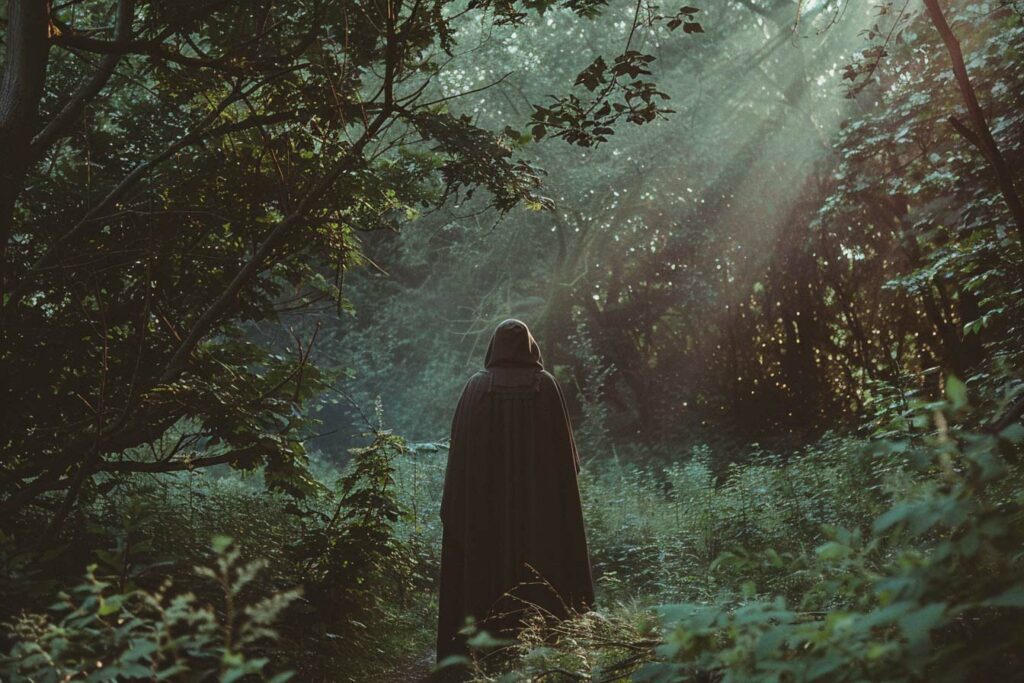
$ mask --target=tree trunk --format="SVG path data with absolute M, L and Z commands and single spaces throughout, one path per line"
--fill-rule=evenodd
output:
M 37 126 L 38 108 L 44 89 L 49 48 L 48 25 L 48 3 L 44 0 L 11 0 L 8 4 L 8 19 L 4 68 L 0 83 L 0 251 L 0 295 L 7 292 L 7 250 L 13 227 L 14 209 L 30 163 L 30 143 Z

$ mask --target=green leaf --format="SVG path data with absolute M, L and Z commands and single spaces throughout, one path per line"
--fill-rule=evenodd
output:
M 825 656 L 815 662 L 807 669 L 806 676 L 807 680 L 812 681 L 820 679 L 827 676 L 838 669 L 845 664 L 844 658 L 834 651 L 828 651 Z
M 960 411 L 968 405 L 968 397 L 967 386 L 957 377 L 951 374 L 947 377 L 945 391 L 947 397 L 951 403 L 954 410 Z
M 212 547 L 216 553 L 221 554 L 227 551 L 227 550 L 231 545 L 233 541 L 232 537 L 225 535 L 215 535 L 212 540 Z
M 986 600 L 981 603 L 983 606 L 996 607 L 1024 608 L 1024 585 L 1017 585 L 998 596 Z
M 121 657 L 122 661 L 137 661 L 149 658 L 152 654 L 158 650 L 158 644 L 150 640 L 142 639 L 131 639 L 129 648 Z
M 849 547 L 834 541 L 830 541 L 818 547 L 816 551 L 819 558 L 826 561 L 833 561 L 848 558 L 852 552 Z
M 685 671 L 685 667 L 679 664 L 658 662 L 653 662 L 647 664 L 632 674 L 629 680 L 639 683 L 668 683 L 672 681 L 682 680 L 678 676 Z
M 999 438 L 1014 443 L 1020 443 L 1024 442 L 1024 424 L 1018 422 L 1008 426 L 999 433 Z
M 98 612 L 99 616 L 108 616 L 117 612 L 120 610 L 125 598 L 125 595 L 114 595 L 107 598 L 100 597 L 100 604 Z
M 496 638 L 486 631 L 479 631 L 467 640 L 466 643 L 471 649 L 488 649 L 507 645 L 512 642 L 504 639 Z
M 913 506 L 907 503 L 902 503 L 895 506 L 875 519 L 873 529 L 875 533 L 881 533 L 894 525 L 904 521 L 911 515 L 914 510 Z
M 902 617 L 899 622 L 901 628 L 912 645 L 925 642 L 928 638 L 931 630 L 937 627 L 947 607 L 945 602 L 929 604 Z
M 467 656 L 459 655 L 449 655 L 437 663 L 437 669 L 443 669 L 458 666 L 468 665 L 471 661 Z

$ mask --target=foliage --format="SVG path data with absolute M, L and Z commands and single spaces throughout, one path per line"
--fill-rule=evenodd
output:
M 577 419 L 589 395 L 599 390 L 609 411 L 609 437 L 618 450 L 656 451 L 660 444 L 711 445 L 717 458 L 740 457 L 751 441 L 782 452 L 814 441 L 830 429 L 859 428 L 862 417 L 904 410 L 907 399 L 940 396 L 940 369 L 1004 384 L 999 401 L 1020 381 L 1019 327 L 1011 325 L 1020 297 L 1021 245 L 987 159 L 947 121 L 966 116 L 943 41 L 915 3 L 880 14 L 876 4 L 753 0 L 703 7 L 699 15 L 706 33 L 679 43 L 664 40 L 665 27 L 641 25 L 633 34 L 634 48 L 658 57 L 650 66 L 678 114 L 623 131 L 596 147 L 582 149 L 552 141 L 535 146 L 553 211 L 495 214 L 478 202 L 449 207 L 424 218 L 428 233 L 380 234 L 368 239 L 365 247 L 390 265 L 387 276 L 352 277 L 350 293 L 364 315 L 329 336 L 356 370 L 352 388 L 360 397 L 390 396 L 397 428 L 415 439 L 433 439 L 448 427 L 444 406 L 455 400 L 464 376 L 476 368 L 493 325 L 508 315 L 521 317 L 534 329 L 549 364 L 561 369 Z M 533 69 L 530 79 L 511 74 L 468 108 L 481 121 L 496 121 L 513 106 L 529 113 L 557 83 L 585 75 L 593 57 L 574 58 L 568 44 L 594 46 L 610 69 L 613 51 L 629 38 L 634 16 L 623 9 L 582 25 L 554 13 L 541 25 L 516 27 L 516 39 L 492 34 L 470 75 L 497 81 L 514 69 Z M 977 94 L 1008 165 L 1020 174 L 1021 21 L 1010 3 L 947 2 Z M 846 98 L 839 64 L 890 35 L 887 53 L 855 99 Z M 586 362 L 577 356 L 574 335 L 582 321 L 594 347 Z M 598 390 L 587 382 L 594 364 L 614 368 Z
M 602 395 L 609 377 L 614 370 L 613 366 L 607 365 L 602 357 L 596 353 L 590 334 L 584 321 L 579 321 L 576 334 L 572 338 L 575 360 L 586 369 L 582 380 L 576 388 L 580 407 L 580 420 L 573 431 L 579 452 L 590 454 L 606 453 L 611 443 L 609 425 L 609 406 Z
M 828 458 L 843 442 L 833 439 L 789 463 L 765 461 L 735 467 L 718 486 L 699 456 L 678 481 L 689 485 L 680 498 L 693 506 L 679 514 L 677 493 L 658 481 L 673 474 L 631 470 L 636 484 L 616 479 L 586 487 L 591 545 L 602 591 L 601 611 L 554 626 L 529 627 L 512 649 L 522 655 L 508 670 L 508 680 L 526 680 L 554 670 L 582 680 L 614 680 L 625 675 L 636 681 L 741 680 L 989 680 L 1012 675 L 1018 669 L 1024 589 L 1022 494 L 1019 460 L 1024 433 L 1019 424 L 999 435 L 974 433 L 952 426 L 954 415 L 963 415 L 955 388 L 935 418 L 935 429 L 925 436 L 899 440 L 883 439 L 838 458 Z M 852 478 L 837 475 L 852 457 L 869 465 Z M 607 563 L 609 543 L 626 545 L 620 565 Z M 722 544 L 702 558 L 697 553 L 710 537 Z M 650 610 L 638 609 L 636 598 L 664 601 Z M 865 515 L 864 498 L 875 498 L 879 513 Z M 630 534 L 647 525 L 650 545 Z M 611 538 L 602 533 L 609 521 L 618 534 Z M 802 478 L 809 472 L 821 473 L 817 481 Z M 710 535 L 704 531 L 710 517 L 715 527 Z
M 827 540 L 812 551 L 785 564 L 768 556 L 761 561 L 777 563 L 780 570 L 814 577 L 800 600 L 757 598 L 755 585 L 744 586 L 747 597 L 733 603 L 668 605 L 660 610 L 665 624 L 665 643 L 657 647 L 656 655 L 669 661 L 645 666 L 635 675 L 636 680 L 689 680 L 699 671 L 721 671 L 722 680 L 775 680 L 780 676 L 800 680 L 960 680 L 1008 676 L 1019 667 L 1020 615 L 1024 585 L 1019 553 L 1022 536 L 1019 484 L 1001 485 L 999 479 L 1009 474 L 995 437 L 958 433 L 954 436 L 940 433 L 933 444 L 879 444 L 885 450 L 899 450 L 913 468 L 926 474 L 918 490 L 875 519 L 870 532 L 827 526 Z M 1005 437 L 1018 443 L 1023 435 L 1015 431 Z
M 384 429 L 381 410 L 378 404 L 378 426 L 373 429 L 371 443 L 364 447 L 351 449 L 352 458 L 337 484 L 336 495 L 326 501 L 334 509 L 325 513 L 323 505 L 303 511 L 300 531 L 288 550 L 292 560 L 300 569 L 299 575 L 309 601 L 306 608 L 324 623 L 338 622 L 338 616 L 343 615 L 349 625 L 365 620 L 380 621 L 382 611 L 395 596 L 382 591 L 382 585 L 388 577 L 398 577 L 392 588 L 405 593 L 410 561 L 407 549 L 399 544 L 395 536 L 395 525 L 406 511 L 397 498 L 392 460 L 405 452 L 405 440 Z
M 701 24 L 693 19 L 700 9 L 683 5 L 672 18 L 658 14 L 658 7 L 638 2 L 623 52 L 614 57 L 609 65 L 601 54 L 576 76 L 575 85 L 583 87 L 589 94 L 582 97 L 572 94 L 561 97 L 553 97 L 554 103 L 549 106 L 532 105 L 531 134 L 536 141 L 546 136 L 549 129 L 554 130 L 556 136 L 571 144 L 588 147 L 607 142 L 622 118 L 639 126 L 675 112 L 658 104 L 671 98 L 658 88 L 656 83 L 642 77 L 653 75 L 649 65 L 657 59 L 654 55 L 631 48 L 634 36 L 639 28 L 653 29 L 662 24 L 671 32 L 682 25 L 685 34 L 704 33 Z
M 245 589 L 267 565 L 261 561 L 241 563 L 239 551 L 227 536 L 213 539 L 217 558 L 216 567 L 195 567 L 196 574 L 217 584 L 222 602 L 216 607 L 203 605 L 192 593 L 175 593 L 169 579 L 152 592 L 139 588 L 120 593 L 113 584 L 97 579 L 95 565 L 88 568 L 84 581 L 67 592 L 61 592 L 46 614 L 21 613 L 7 628 L 14 643 L 10 651 L 0 659 L 0 672 L 7 681 L 45 681 L 206 680 L 235 681 L 243 678 L 281 683 L 291 678 L 291 672 L 272 673 L 264 649 L 278 637 L 273 625 L 300 594 L 296 591 L 286 591 L 253 601 Z
M 226 463 L 241 470 L 263 468 L 267 487 L 300 497 L 313 492 L 304 440 L 312 433 L 316 400 L 333 383 L 345 359 L 331 372 L 318 369 L 312 355 L 320 324 L 305 318 L 351 309 L 342 290 L 347 269 L 373 263 L 362 246 L 365 235 L 413 222 L 425 210 L 487 190 L 488 204 L 502 214 L 522 202 L 537 209 L 551 203 L 538 193 L 540 174 L 504 126 L 482 127 L 451 104 L 477 87 L 446 89 L 444 79 L 462 46 L 460 30 L 472 20 L 501 31 L 555 10 L 578 19 L 599 15 L 604 2 L 396 2 L 173 3 L 123 0 L 49 5 L 9 2 L 1 99 L 13 105 L 0 113 L 0 152 L 6 167 L 0 191 L 0 366 L 3 402 L 20 407 L 1 416 L 0 506 L 5 524 L 40 498 L 60 497 L 45 533 L 55 535 L 81 497 L 93 495 L 97 474 L 116 478 L 127 472 L 167 473 Z
M 315 452 L 312 467 L 316 488 L 299 502 L 285 493 L 268 493 L 257 475 L 243 479 L 226 467 L 163 475 L 158 484 L 139 476 L 118 479 L 118 486 L 76 511 L 66 531 L 76 542 L 56 545 L 39 552 L 19 546 L 11 536 L 0 546 L 0 619 L 16 623 L 22 614 L 34 614 L 50 605 L 60 589 L 73 595 L 83 567 L 89 563 L 92 575 L 108 594 L 146 596 L 177 596 L 164 582 L 172 579 L 174 591 L 187 591 L 196 596 L 194 604 L 221 603 L 218 587 L 194 573 L 192 566 L 219 562 L 204 539 L 228 533 L 253 556 L 261 557 L 261 571 L 247 584 L 245 599 L 280 594 L 297 585 L 302 593 L 275 622 L 276 645 L 260 644 L 257 653 L 271 671 L 293 670 L 300 679 L 364 680 L 378 674 L 385 665 L 378 657 L 377 647 L 412 656 L 423 650 L 432 638 L 421 633 L 435 580 L 436 559 L 425 567 L 415 559 L 435 552 L 438 541 L 423 537 L 407 519 L 427 520 L 433 506 L 405 495 L 407 470 L 396 472 L 397 461 L 406 459 L 404 442 L 384 429 L 378 413 L 365 446 L 358 448 L 349 461 Z M 189 625 L 176 622 L 175 636 L 185 636 Z M 8 647 L 17 634 L 5 628 L 2 633 Z

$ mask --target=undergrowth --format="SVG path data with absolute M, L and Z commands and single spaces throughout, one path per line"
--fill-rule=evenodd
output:
M 948 401 L 918 407 L 911 432 L 884 431 L 883 437 L 829 436 L 800 451 L 783 454 L 753 448 L 738 462 L 717 470 L 708 448 L 697 448 L 663 467 L 607 457 L 587 461 L 579 479 L 599 603 L 596 610 L 553 626 L 538 619 L 510 644 L 479 634 L 472 669 L 475 681 L 576 680 L 959 680 L 1013 676 L 1022 668 L 1017 646 L 1024 641 L 1024 542 L 1019 458 L 1024 431 L 1018 424 L 996 434 L 967 429 L 969 413 L 962 384 L 951 381 Z M 139 478 L 99 496 L 73 521 L 76 541 L 43 558 L 15 551 L 9 538 L 4 544 L 5 680 L 50 680 L 29 674 L 45 665 L 79 678 L 118 671 L 122 680 L 184 668 L 228 680 L 227 672 L 266 677 L 292 672 L 301 680 L 399 680 L 424 670 L 433 648 L 441 529 L 437 509 L 446 464 L 444 443 L 407 444 L 382 428 L 340 468 L 325 456 L 316 465 L 319 493 L 300 501 L 265 491 L 251 478 L 186 473 L 157 485 Z M 275 605 L 250 638 L 236 622 L 243 608 L 228 606 L 235 585 L 217 577 L 243 572 L 246 604 Z M 198 575 L 193 567 L 214 565 L 221 569 Z

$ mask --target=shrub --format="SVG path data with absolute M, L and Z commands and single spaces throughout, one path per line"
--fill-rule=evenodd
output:
M 0 678 L 10 681 L 47 681 L 208 680 L 215 678 L 225 683 L 249 677 L 280 683 L 291 678 L 291 672 L 268 673 L 269 658 L 262 656 L 262 648 L 277 638 L 272 625 L 298 595 L 298 591 L 287 591 L 256 600 L 248 599 L 246 588 L 266 565 L 263 561 L 244 563 L 229 537 L 215 537 L 216 567 L 196 567 L 196 573 L 217 585 L 223 601 L 217 608 L 201 604 L 192 593 L 175 593 L 169 580 L 153 591 L 135 589 L 125 592 L 116 591 L 111 583 L 97 579 L 94 565 L 89 568 L 83 582 L 67 592 L 63 592 L 45 614 L 25 613 L 6 626 L 15 644 L 0 660 Z
M 933 415 L 934 429 L 927 434 L 870 442 L 855 458 L 852 440 L 828 440 L 785 462 L 763 454 L 730 471 L 723 482 L 716 482 L 700 459 L 659 473 L 618 465 L 624 472 L 602 473 L 588 485 L 590 504 L 600 508 L 591 536 L 595 558 L 616 557 L 614 529 L 643 548 L 658 548 L 667 592 L 649 584 L 645 572 L 628 572 L 628 557 L 613 577 L 618 602 L 598 598 L 603 614 L 582 617 L 541 634 L 527 632 L 514 649 L 524 655 L 509 673 L 510 680 L 523 680 L 554 671 L 571 678 L 608 681 L 627 675 L 636 681 L 997 680 L 1013 678 L 1021 669 L 1020 643 L 1024 641 L 1024 513 L 1024 491 L 1018 459 L 1024 428 L 1017 424 L 997 435 L 956 428 L 952 420 L 964 414 L 964 401 L 952 395 L 949 403 L 924 406 Z M 699 550 L 709 537 L 721 539 L 724 551 L 707 567 L 707 578 L 695 572 L 703 563 Z M 647 601 L 668 592 L 687 597 L 645 611 L 624 597 L 630 594 Z M 658 493 L 661 474 L 672 484 Z M 654 626 L 643 614 L 658 615 Z

